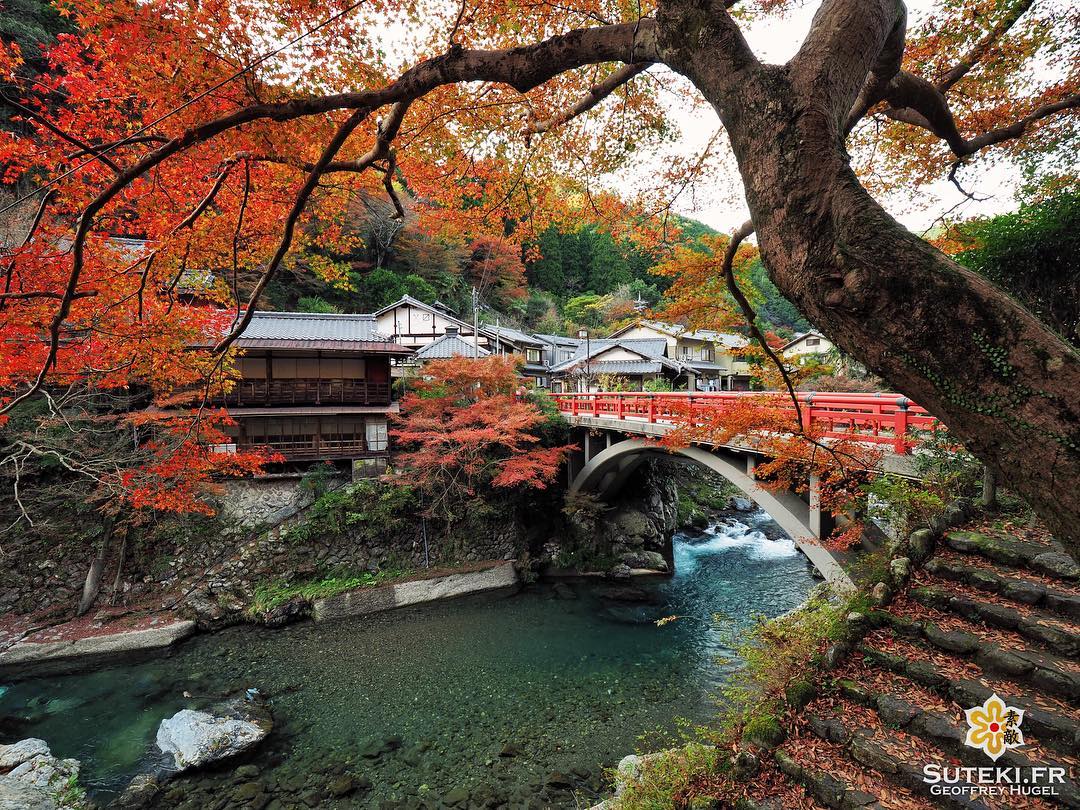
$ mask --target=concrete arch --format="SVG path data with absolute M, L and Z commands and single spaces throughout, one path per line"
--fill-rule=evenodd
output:
M 647 458 L 677 455 L 702 465 L 729 480 L 773 518 L 784 530 L 829 583 L 840 589 L 853 589 L 853 584 L 836 559 L 821 545 L 811 540 L 814 536 L 810 506 L 795 493 L 770 491 L 760 487 L 747 471 L 746 456 L 719 450 L 710 450 L 693 446 L 675 450 L 662 449 L 652 442 L 642 439 L 626 438 L 611 445 L 588 460 L 570 483 L 569 492 L 595 492 L 603 496 L 618 491 L 636 468 Z

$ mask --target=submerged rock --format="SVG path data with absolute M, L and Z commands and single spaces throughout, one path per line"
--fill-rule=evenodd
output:
M 641 604 L 655 604 L 659 602 L 659 598 L 657 594 L 648 590 L 630 585 L 612 586 L 604 589 L 599 593 L 603 599 L 617 602 Z
M 264 701 L 255 690 L 249 690 L 249 694 L 228 699 L 206 711 L 185 709 L 162 721 L 158 729 L 156 740 L 158 748 L 165 754 L 171 756 L 175 763 L 175 772 L 181 772 L 230 757 L 247 750 L 263 740 L 273 728 L 272 716 Z
M 65 810 L 86 807 L 83 794 L 77 783 L 80 765 L 76 759 L 61 760 L 52 755 L 48 745 L 42 739 L 28 738 L 10 745 L 0 745 L 0 810 L 24 810 L 31 807 L 40 810 Z

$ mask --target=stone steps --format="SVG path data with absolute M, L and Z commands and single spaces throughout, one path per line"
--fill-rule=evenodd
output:
M 1022 637 L 1014 632 L 997 630 L 993 635 L 996 640 L 987 638 L 981 627 L 965 620 L 954 623 L 964 628 L 944 629 L 932 621 L 914 621 L 886 612 L 876 611 L 869 614 L 871 623 L 880 628 L 886 628 L 905 638 L 924 641 L 936 651 L 958 657 L 972 663 L 986 672 L 1023 682 L 1030 687 L 1062 698 L 1076 705 L 1080 705 L 1080 667 L 1071 659 L 1055 655 L 1033 645 L 1025 645 Z
M 1034 609 L 1019 610 L 1009 605 L 977 599 L 951 588 L 934 585 L 912 587 L 909 591 L 909 597 L 920 604 L 945 612 L 950 612 L 972 622 L 981 623 L 1003 630 L 1014 631 L 1027 639 L 1043 646 L 1054 654 L 1069 658 L 1077 658 L 1080 654 L 1080 631 L 1074 623 L 1059 616 Z
M 901 731 L 884 728 L 879 720 L 868 724 L 860 713 L 859 728 L 845 719 L 855 713 L 850 703 L 841 701 L 825 708 L 828 714 L 809 714 L 807 724 L 809 731 L 822 742 L 829 744 L 836 755 L 848 758 L 854 767 L 844 768 L 834 767 L 830 775 L 839 782 L 853 773 L 860 774 L 863 783 L 873 785 L 873 790 L 865 791 L 876 798 L 877 806 L 887 807 L 894 804 L 904 807 L 945 807 L 960 810 L 999 810 L 994 804 L 962 797 L 941 797 L 933 795 L 922 774 L 923 764 L 943 755 L 919 739 Z M 806 787 L 818 798 L 822 798 L 820 786 L 812 783 Z M 841 772 L 839 780 L 835 772 Z
M 972 657 L 960 658 L 944 653 L 923 640 L 911 638 L 894 639 L 889 645 L 880 643 L 880 631 L 876 631 L 864 640 L 864 649 L 870 648 L 884 660 L 902 660 L 905 670 L 902 674 L 930 688 L 944 687 L 950 678 L 954 680 L 979 680 L 1014 693 L 1038 695 L 1043 705 L 1054 706 L 1054 711 L 1080 722 L 1080 696 L 1075 687 L 1078 677 L 1075 671 L 1064 671 L 1048 668 L 1053 665 L 1046 657 L 1039 658 L 1037 664 L 1001 649 L 983 646 Z M 1063 667 L 1066 662 L 1057 661 Z
M 875 769 L 862 764 L 853 758 L 848 750 L 850 739 L 832 740 L 823 737 L 815 740 L 804 736 L 777 750 L 774 755 L 777 765 L 784 774 L 802 786 L 813 799 L 834 810 L 910 810 L 936 807 L 901 782 L 889 779 Z M 964 809 L 987 810 L 979 805 L 952 805 Z M 886 790 L 881 783 L 883 779 L 887 784 Z
M 896 681 L 896 692 L 908 688 L 902 678 L 929 689 L 960 707 L 968 707 L 981 704 L 992 694 L 998 694 L 1007 704 L 1025 710 L 1024 727 L 1030 737 L 1070 758 L 1080 755 L 1080 741 L 1077 737 L 1076 712 L 1061 705 L 1055 706 L 1045 697 L 1013 682 L 996 682 L 977 677 L 963 678 L 952 677 L 931 661 L 893 653 L 863 644 L 859 649 L 867 665 L 884 669 L 900 677 Z
M 1003 571 L 994 571 L 982 566 L 966 564 L 961 561 L 942 557 L 929 560 L 924 569 L 936 577 L 1000 596 L 1022 604 L 1040 607 L 1074 621 L 1080 621 L 1080 595 L 1032 578 Z
M 947 532 L 944 538 L 945 545 L 954 550 L 966 554 L 977 554 L 989 560 L 1015 568 L 1026 568 L 1065 583 L 1075 583 L 1080 581 L 1080 566 L 1066 553 L 1049 545 L 1024 540 L 1000 538 L 976 532 L 958 530 Z
M 922 768 L 925 764 L 953 765 L 957 763 L 974 768 L 985 767 L 989 761 L 983 752 L 965 745 L 966 725 L 955 717 L 957 713 L 925 708 L 918 703 L 899 696 L 919 692 L 898 679 L 894 685 L 896 693 L 876 691 L 851 681 L 841 682 L 839 688 L 844 700 L 832 708 L 837 723 L 848 723 L 848 718 L 854 718 L 859 728 L 853 733 L 851 754 L 865 764 L 877 764 L 868 759 L 876 753 L 869 743 L 877 743 L 877 749 L 888 744 L 888 753 L 900 763 L 912 763 L 918 766 L 918 783 L 912 786 L 915 790 L 926 789 Z M 1013 749 L 1003 754 L 996 764 L 1008 767 L 1029 767 L 1033 766 L 1065 768 L 1067 774 L 1072 764 L 1032 746 L 1026 753 Z M 1080 799 L 1074 782 L 1061 789 L 1061 795 L 1050 800 L 1034 802 L 1034 806 L 1049 806 L 1080 807 Z M 880 763 L 889 774 L 903 773 L 906 769 L 900 764 L 895 772 L 889 768 L 888 760 Z M 873 712 L 870 716 L 846 705 L 844 701 L 857 704 Z M 986 800 L 989 805 L 1012 807 L 1010 800 Z M 1048 778 L 1044 777 L 1043 782 L 1050 785 Z

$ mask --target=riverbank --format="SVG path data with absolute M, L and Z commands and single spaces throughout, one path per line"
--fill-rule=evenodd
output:
M 59 757 L 82 751 L 84 781 L 95 797 L 115 795 L 143 756 L 161 719 L 255 685 L 269 696 L 279 725 L 256 753 L 170 783 L 159 799 L 159 807 L 197 807 L 256 794 L 289 805 L 311 800 L 321 807 L 471 807 L 492 806 L 574 808 L 596 802 L 606 787 L 605 769 L 639 746 L 655 747 L 677 740 L 684 721 L 705 722 L 715 711 L 711 697 L 739 663 L 732 658 L 731 635 L 752 623 L 758 611 L 777 616 L 802 602 L 814 582 L 806 563 L 789 542 L 778 547 L 756 534 L 741 545 L 678 542 L 675 577 L 635 579 L 635 601 L 624 601 L 611 582 L 586 580 L 528 584 L 509 598 L 498 591 L 326 623 L 302 622 L 273 629 L 244 624 L 189 638 L 162 657 L 121 668 L 100 668 L 77 676 L 37 678 L 13 684 L 0 701 L 0 726 L 6 734 L 46 738 Z M 721 627 L 711 622 L 718 612 L 731 618 Z M 328 790 L 332 782 L 348 793 L 337 797 Z M 656 621 L 674 614 L 683 618 L 659 626 Z
M 73 621 L 35 630 L 30 626 L 19 635 L 17 624 L 7 628 L 6 634 L 17 639 L 0 652 L 0 677 L 23 678 L 35 675 L 73 672 L 107 662 L 130 661 L 170 646 L 197 633 L 196 621 L 177 619 L 176 610 L 139 615 L 130 611 L 110 615 L 103 612 Z M 284 614 L 293 622 L 309 617 L 321 621 L 366 615 L 422 603 L 494 591 L 513 592 L 521 583 L 513 562 L 489 561 L 462 566 L 400 575 L 390 582 L 347 590 L 318 599 L 296 598 L 273 608 L 270 613 L 274 621 L 266 621 L 267 616 L 251 615 L 252 622 L 276 626 L 287 623 L 275 620 Z

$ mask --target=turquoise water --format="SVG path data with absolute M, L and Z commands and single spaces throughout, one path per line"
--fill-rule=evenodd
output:
M 103 804 L 120 791 L 152 750 L 157 723 L 181 708 L 202 706 L 253 685 L 271 696 L 277 727 L 252 756 L 173 783 L 161 799 L 161 806 L 224 806 L 223 799 L 256 796 L 283 806 L 370 807 L 562 807 L 585 807 L 605 788 L 603 770 L 631 751 L 657 747 L 679 730 L 679 719 L 702 722 L 716 712 L 712 696 L 737 665 L 728 646 L 733 629 L 747 626 L 755 615 L 776 615 L 800 605 L 813 583 L 811 568 L 788 539 L 771 540 L 759 531 L 765 517 L 757 513 L 715 528 L 701 538 L 676 537 L 674 577 L 645 584 L 634 582 L 633 602 L 613 600 L 604 583 L 540 584 L 508 598 L 472 598 L 330 625 L 299 624 L 276 630 L 240 626 L 187 641 L 166 658 L 91 673 L 8 684 L 0 696 L 0 740 L 43 737 L 57 755 L 81 759 L 85 784 Z M 669 614 L 684 617 L 658 628 L 654 620 Z M 334 798 L 330 788 L 355 787 L 345 798 Z

